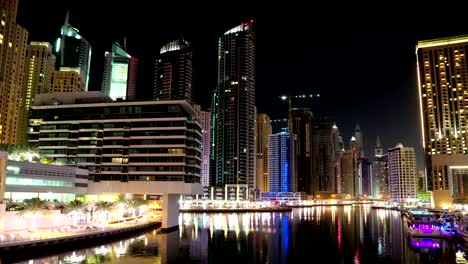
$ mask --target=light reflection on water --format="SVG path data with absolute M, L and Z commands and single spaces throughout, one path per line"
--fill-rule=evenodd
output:
M 322 207 L 297 208 L 290 213 L 270 213 L 208 214 L 182 213 L 179 218 L 180 230 L 169 234 L 159 234 L 154 231 L 150 231 L 143 235 L 90 249 L 79 250 L 23 263 L 203 263 L 301 263 L 305 260 L 325 259 L 331 263 L 468 263 L 464 248 L 460 252 L 452 242 L 439 239 L 412 239 L 408 237 L 399 212 L 379 209 L 375 210 L 367 206 L 332 206 Z

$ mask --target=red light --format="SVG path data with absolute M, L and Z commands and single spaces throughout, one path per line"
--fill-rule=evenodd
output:
M 251 18 L 250 23 L 253 23 L 255 21 L 252 19 Z

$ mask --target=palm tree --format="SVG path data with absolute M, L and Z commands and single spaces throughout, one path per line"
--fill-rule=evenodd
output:
M 32 219 L 31 230 L 35 230 L 36 228 L 36 224 L 35 217 L 37 213 L 43 211 L 46 204 L 45 200 L 40 200 L 42 199 L 35 197 L 37 198 L 26 199 L 23 201 L 24 205 L 24 209 L 23 210 L 18 212 L 17 214 L 23 216 L 27 215 L 31 215 Z
M 95 204 L 95 211 L 98 212 L 102 212 L 106 213 L 106 221 L 108 220 L 108 216 L 109 212 L 114 205 L 113 203 L 105 201 L 100 201 Z
M 140 198 L 136 198 L 138 199 L 129 200 L 128 206 L 133 210 L 133 217 L 137 216 L 136 215 L 136 210 L 140 208 L 142 206 L 147 204 L 146 200 Z
M 121 208 L 129 207 L 131 200 L 130 199 L 126 199 L 124 195 L 122 194 L 120 194 L 117 198 L 115 202 L 115 204 L 117 207 L 118 214 L 117 218 L 119 219 L 120 218 L 120 214 Z M 125 208 L 122 212 L 122 218 L 125 212 Z
M 73 200 L 65 206 L 65 208 L 64 212 L 67 214 L 71 214 L 74 221 L 74 225 L 76 225 L 78 224 L 78 220 L 77 216 L 79 217 L 83 212 L 85 208 L 85 204 L 80 200 Z

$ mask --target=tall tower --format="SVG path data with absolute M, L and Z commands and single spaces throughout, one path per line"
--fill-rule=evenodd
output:
M 214 93 L 213 104 L 213 123 L 214 127 L 212 131 L 214 140 L 212 144 L 215 170 L 213 181 L 214 185 L 235 184 L 248 184 L 250 188 L 254 188 L 254 164 L 255 160 L 254 145 L 254 118 L 255 96 L 255 35 L 252 20 L 226 31 L 219 39 L 218 46 L 218 83 Z
M 414 148 L 410 147 L 405 147 L 400 143 L 393 148 L 388 150 L 388 169 L 389 185 L 390 199 L 396 202 L 405 202 L 409 199 L 417 199 L 417 181 L 416 158 Z
M 315 181 L 314 185 L 318 187 L 317 191 L 336 192 L 336 173 L 335 169 L 336 149 L 336 138 L 334 126 L 335 126 L 334 122 L 326 118 L 313 119 L 312 138 L 312 149 L 313 171 L 313 177 Z
M 26 56 L 28 32 L 16 23 L 17 7 L 17 0 L 0 0 L 0 10 L 2 10 L 0 17 L 1 22 L 0 27 L 0 144 L 12 144 L 23 143 L 26 138 L 21 131 L 21 118 L 24 114 L 24 81 L 26 69 Z M 28 77 L 28 82 L 33 80 L 28 75 Z
M 211 143 L 210 136 L 210 112 L 201 110 L 201 105 L 192 104 L 193 107 L 196 113 L 195 120 L 199 122 L 201 126 L 202 132 L 202 151 L 201 176 L 201 184 L 204 186 L 210 186 L 210 147 Z
M 285 132 L 274 134 L 269 136 L 269 168 L 268 172 L 270 177 L 269 182 L 269 192 L 297 192 L 297 177 L 295 147 L 296 135 Z
M 52 53 L 52 45 L 47 42 L 31 42 L 27 50 L 26 69 L 27 79 L 24 83 L 24 89 L 23 93 L 24 101 L 24 109 L 23 116 L 21 120 L 21 129 L 19 133 L 25 140 L 26 134 L 26 130 L 28 119 L 28 114 L 31 105 L 34 105 L 34 99 L 36 94 L 49 93 L 49 89 L 50 87 L 52 74 L 55 68 L 55 57 Z
M 468 66 L 467 62 L 468 36 L 457 36 L 447 38 L 419 41 L 416 46 L 418 85 L 418 90 L 420 106 L 422 136 L 422 143 L 424 150 L 428 190 L 451 190 L 455 196 L 462 195 L 454 193 L 454 184 L 461 181 L 455 178 L 460 176 L 462 181 L 468 182 L 468 129 Z
M 156 100 L 185 100 L 191 103 L 192 93 L 192 85 L 193 81 L 192 76 L 192 50 L 190 44 L 181 38 L 164 45 L 160 50 L 160 57 L 156 63 L 155 77 L 154 98 Z
M 83 92 L 85 87 L 81 74 L 82 72 L 80 68 L 76 68 L 60 67 L 60 69 L 52 72 L 50 88 L 48 93 L 54 93 L 75 92 Z
M 101 91 L 110 97 L 115 100 L 119 98 L 124 100 L 128 97 L 134 97 L 136 94 L 136 81 L 138 60 L 126 52 L 121 46 L 116 43 L 113 43 L 111 52 L 105 52 L 105 61 Z
M 89 75 L 90 70 L 91 54 L 91 47 L 88 41 L 79 34 L 79 30 L 73 27 L 69 23 L 69 12 L 67 12 L 64 24 L 61 28 L 61 35 L 56 41 L 55 46 L 55 50 L 57 57 L 57 64 L 56 68 L 64 67 L 75 68 L 80 68 L 81 72 L 81 77 L 85 86 L 85 91 L 89 90 L 88 89 Z
M 47 42 L 34 42 L 34 41 L 29 44 L 27 55 L 27 61 L 26 70 L 28 75 L 28 79 L 25 83 L 25 106 L 26 110 L 30 110 L 30 106 L 34 104 L 34 98 L 36 94 L 48 93 L 51 81 L 51 77 L 55 67 L 55 57 L 52 53 L 52 45 Z
M 256 187 L 262 192 L 269 192 L 269 180 L 268 169 L 269 159 L 268 154 L 269 148 L 269 137 L 272 133 L 272 127 L 270 123 L 270 117 L 267 115 L 262 113 L 258 113 L 256 117 L 255 125 L 256 151 L 256 167 L 255 171 L 256 175 Z
M 384 154 L 379 137 L 377 137 L 374 153 L 375 153 L 374 157 L 372 175 L 372 183 L 373 183 L 372 187 L 373 189 L 372 194 L 374 198 L 384 199 L 388 198 L 388 186 L 387 163 L 387 154 Z
M 358 158 L 360 158 L 364 157 L 363 141 L 362 132 L 359 124 L 356 124 L 354 134 L 354 136 L 356 140 L 356 145 L 358 156 Z
M 293 134 L 297 135 L 297 173 L 298 177 L 297 182 L 298 192 L 303 192 L 314 195 L 316 190 L 314 183 L 312 172 L 312 125 L 313 115 L 309 108 L 297 108 L 291 110 L 291 116 L 292 120 L 291 125 Z

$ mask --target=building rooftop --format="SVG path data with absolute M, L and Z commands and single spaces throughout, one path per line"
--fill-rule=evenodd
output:
M 426 40 L 418 41 L 416 47 L 416 51 L 420 48 L 426 48 L 440 46 L 453 44 L 462 43 L 468 43 L 468 35 L 460 35 L 462 36 L 457 36 L 441 38 L 429 40 Z

